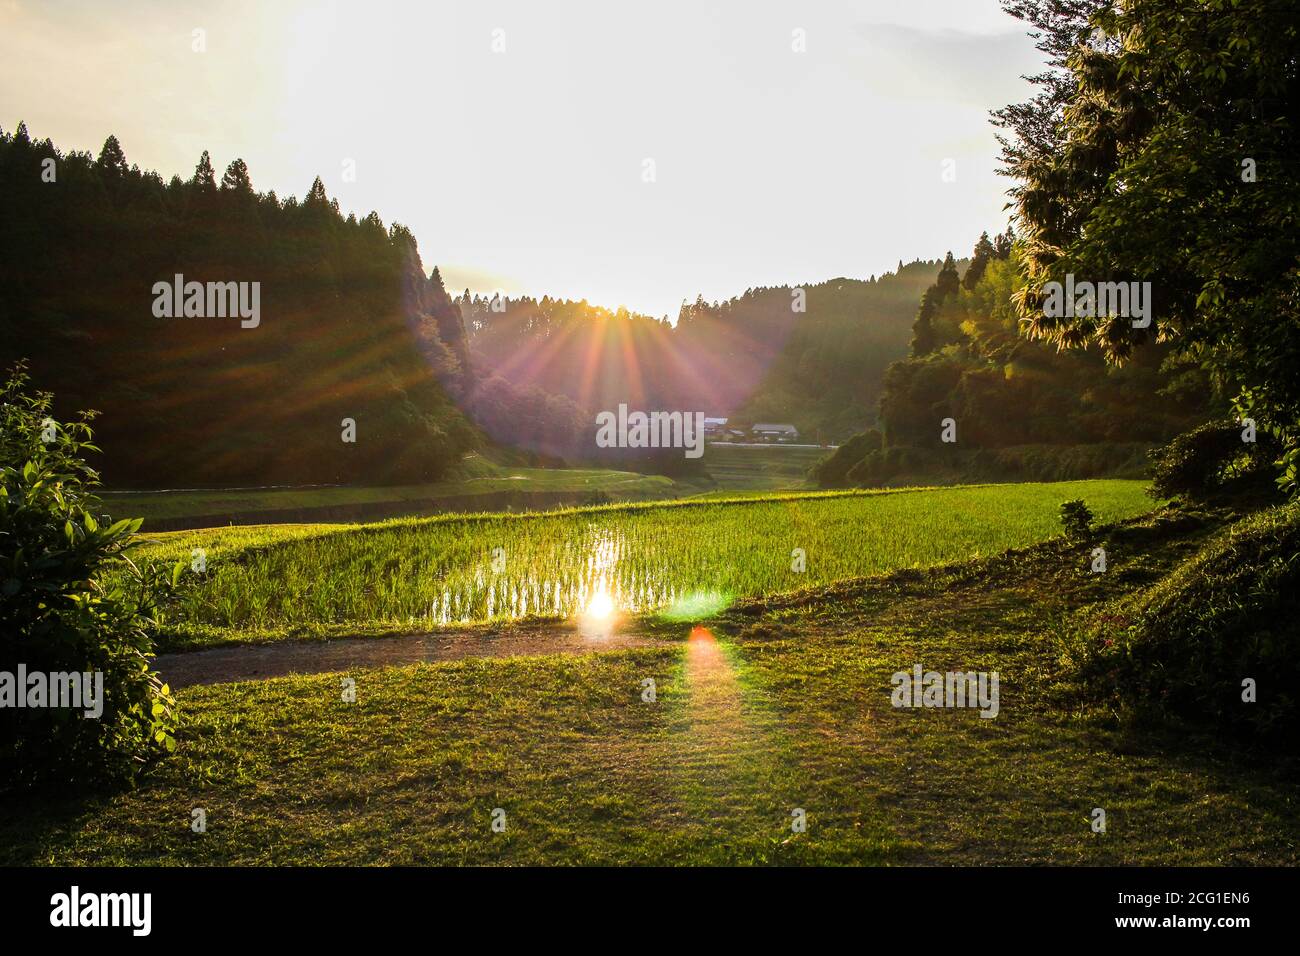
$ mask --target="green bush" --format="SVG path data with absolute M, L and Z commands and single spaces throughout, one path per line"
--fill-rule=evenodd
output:
M 26 694 L 27 688 L 15 686 L 20 663 L 30 673 L 102 673 L 102 713 L 97 719 L 71 707 L 0 707 L 0 791 L 52 784 L 87 784 L 127 778 L 151 759 L 175 748 L 175 701 L 149 665 L 154 650 L 152 638 L 166 591 L 178 581 L 182 565 L 177 565 L 169 579 L 159 568 L 139 569 L 127 554 L 140 520 L 123 520 L 103 528 L 93 513 L 98 475 L 84 460 L 84 453 L 94 450 L 88 414 L 75 423 L 59 424 L 51 416 L 51 395 L 30 391 L 24 369 L 20 365 L 0 389 L 0 671 L 8 672 L 11 692 Z
M 1099 443 L 1083 445 L 1030 445 L 1014 446 L 992 450 L 993 464 L 985 469 L 970 468 L 966 471 L 969 480 L 1001 481 L 1006 480 L 1058 481 L 1106 477 L 1146 478 L 1146 459 L 1149 445 L 1139 442 L 1125 443 Z
M 1084 538 L 1090 533 L 1094 516 L 1085 501 L 1080 498 L 1062 503 L 1060 507 L 1060 518 L 1065 534 L 1072 538 Z
M 1203 499 L 1223 488 L 1226 483 L 1253 475 L 1267 475 L 1267 467 L 1282 450 L 1276 439 L 1261 431 L 1257 433 L 1255 442 L 1242 441 L 1243 426 L 1237 421 L 1217 420 L 1202 425 L 1175 438 L 1165 446 L 1152 450 L 1152 496 L 1162 499 L 1184 496 L 1193 499 Z
M 1067 646 L 1067 658 L 1086 685 L 1103 698 L 1136 712 L 1151 711 L 1247 730 L 1259 736 L 1293 736 L 1300 726 L 1296 697 L 1300 679 L 1300 502 L 1293 502 L 1238 521 L 1152 588 L 1110 607 Z M 1256 681 L 1257 701 L 1243 701 L 1243 680 Z
M 869 454 L 879 451 L 882 445 L 882 437 L 879 431 L 873 429 L 853 436 L 845 442 L 834 452 L 811 467 L 808 475 L 820 488 L 841 488 L 858 483 L 850 474 Z
M 871 486 L 902 479 L 911 482 L 946 481 L 977 482 L 1032 481 L 1061 481 L 1108 477 L 1146 478 L 1149 444 L 1141 442 L 1099 443 L 1080 445 L 1021 445 L 992 448 L 945 446 L 939 449 L 897 445 L 881 448 L 879 432 L 871 431 L 849 440 L 836 453 L 816 465 L 810 474 L 821 488 Z
M 851 467 L 845 477 L 845 485 L 852 487 L 869 487 L 877 484 L 885 477 L 883 464 L 885 453 L 881 450 L 873 450 Z

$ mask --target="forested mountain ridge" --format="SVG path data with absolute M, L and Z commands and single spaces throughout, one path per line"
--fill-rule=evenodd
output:
M 106 480 L 118 486 L 415 481 L 437 478 L 479 439 L 447 392 L 469 389 L 466 347 L 458 313 L 436 277 L 424 276 L 414 237 L 400 224 L 387 229 L 377 215 L 343 217 L 318 178 L 302 200 L 255 192 L 246 164 L 235 159 L 218 180 L 206 151 L 188 182 L 129 166 L 117 138 L 110 136 L 99 154 L 60 151 L 48 140 L 33 142 L 22 124 L 13 135 L 0 132 L 0 364 L 27 358 L 36 384 L 56 394 L 60 413 L 95 408 Z M 237 283 L 256 294 L 257 320 L 190 314 L 161 315 L 154 287 L 174 283 Z M 345 441 L 345 419 L 355 423 L 355 441 Z
M 886 368 L 906 353 L 910 336 L 910 316 L 928 275 L 932 275 L 938 261 L 918 261 L 899 265 L 898 271 L 867 281 L 840 278 L 808 287 L 808 312 L 794 325 L 759 386 L 735 412 L 744 422 L 773 421 L 794 423 L 808 439 L 837 442 L 875 420 Z M 748 305 L 752 309 L 775 309 L 775 301 L 761 298 Z
M 793 423 L 809 440 L 835 441 L 873 423 L 884 371 L 890 362 L 907 354 L 916 302 L 940 263 L 919 260 L 870 280 L 839 278 L 813 284 L 752 289 L 727 301 L 683 303 L 675 325 L 664 319 L 555 298 L 461 296 L 458 301 L 469 338 L 471 361 L 479 377 L 473 408 L 477 420 L 497 441 L 527 445 L 531 436 L 548 435 L 546 450 L 563 454 L 565 423 L 577 422 L 576 443 L 581 446 L 593 413 L 625 403 L 631 408 L 692 410 L 734 418 L 737 422 L 778 421 Z

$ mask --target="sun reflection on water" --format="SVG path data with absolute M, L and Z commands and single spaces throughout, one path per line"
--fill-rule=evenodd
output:
M 601 591 L 593 595 L 587 607 L 586 613 L 588 617 L 596 619 L 608 619 L 614 612 L 614 602 L 606 592 Z

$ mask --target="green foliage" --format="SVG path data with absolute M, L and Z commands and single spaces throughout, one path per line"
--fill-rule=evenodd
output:
M 885 374 L 880 404 L 882 445 L 868 448 L 851 439 L 812 476 L 824 487 L 866 486 L 924 481 L 1066 480 L 1108 476 L 1136 477 L 1144 474 L 1146 450 L 1195 424 L 1207 415 L 1208 382 L 1194 371 L 1161 367 L 1169 349 L 1155 346 L 1122 368 L 1107 364 L 1097 350 L 1064 353 L 1024 338 L 1012 299 L 1022 285 L 1009 236 L 1000 236 L 996 245 L 981 237 L 966 275 L 958 282 L 946 267 L 923 298 L 916 329 L 933 343 L 928 353 L 913 343 L 913 356 L 890 365 Z M 942 444 L 940 422 L 949 416 L 958 422 L 958 443 Z M 967 282 L 978 262 L 978 277 Z
M 91 491 L 99 478 L 84 460 L 85 453 L 98 450 L 91 442 L 90 416 L 63 425 L 51 418 L 51 396 L 30 390 L 25 372 L 19 367 L 0 390 L 0 656 L 0 669 L 13 674 L 21 663 L 29 673 L 103 673 L 103 713 L 97 720 L 65 707 L 0 708 L 0 756 L 6 769 L 0 777 L 0 788 L 20 788 L 48 784 L 86 784 L 132 776 L 142 764 L 175 748 L 176 714 L 173 697 L 149 666 L 163 599 L 184 565 L 178 564 L 169 578 L 159 567 L 139 568 L 127 554 L 139 520 L 122 520 L 105 527 L 96 519 Z
M 848 487 L 851 482 L 849 476 L 850 470 L 868 455 L 881 449 L 883 437 L 879 431 L 873 429 L 853 436 L 828 456 L 810 469 L 809 476 L 821 488 L 839 488 Z
M 998 253 L 988 236 L 988 232 L 984 232 L 977 243 L 971 259 L 970 264 L 961 279 L 961 286 L 968 291 L 972 290 L 982 278 L 989 262 L 998 257 Z
M 1266 736 L 1293 739 L 1300 725 L 1296 688 L 1300 686 L 1300 503 L 1292 502 L 1241 520 L 1227 529 L 1156 586 L 1130 600 L 1119 602 L 1098 616 L 1067 648 L 1067 659 L 1094 694 L 1138 713 L 1183 717 L 1194 722 L 1209 721 Z M 1257 701 L 1243 701 L 1244 679 L 1256 681 Z
M 1300 489 L 1300 443 L 1293 443 L 1286 448 L 1277 463 L 1280 470 L 1275 482 L 1282 491 L 1293 493 Z
M 1065 534 L 1072 538 L 1085 538 L 1090 534 L 1094 517 L 1091 510 L 1083 499 L 1074 499 L 1062 503 L 1060 507 L 1060 519 Z
M 1039 77 L 1040 96 L 999 115 L 1014 137 L 1006 145 L 1007 172 L 1019 182 L 1013 190 L 1028 282 L 1017 302 L 1031 335 L 1064 348 L 1093 343 L 1115 362 L 1130 359 L 1156 340 L 1172 343 L 1181 355 L 1199 362 L 1227 392 L 1249 394 L 1250 415 L 1294 448 L 1300 416 L 1300 378 L 1294 371 L 1300 348 L 1300 230 L 1300 181 L 1293 162 L 1299 150 L 1294 105 L 1300 98 L 1300 76 L 1294 51 L 1300 44 L 1300 6 L 1284 0 L 1146 0 L 1124 3 L 1017 0 L 1014 11 L 1040 29 L 1042 49 L 1052 48 L 1054 69 Z M 1051 316 L 1044 314 L 1042 288 L 1069 275 L 1093 281 L 1150 281 L 1155 299 L 1152 327 L 1136 330 L 1127 317 Z
M 930 354 L 937 348 L 946 343 L 935 328 L 936 315 L 947 299 L 956 294 L 960 286 L 957 265 L 950 251 L 944 260 L 934 284 L 923 293 L 913 328 L 913 335 L 910 345 L 910 351 L 913 356 L 922 357 Z M 981 274 L 987 260 L 980 265 Z
M 938 282 L 927 291 L 918 319 L 934 344 L 928 353 L 915 348 L 912 357 L 893 363 L 886 372 L 879 409 L 886 447 L 907 446 L 945 451 L 995 450 L 1014 446 L 1152 443 L 1165 441 L 1206 417 L 1209 389 L 1204 377 L 1177 396 L 1164 394 L 1171 375 L 1161 368 L 1169 348 L 1160 345 L 1147 350 L 1121 369 L 1107 363 L 1098 349 L 1067 352 L 1025 338 L 1012 300 L 1024 283 L 1009 247 L 1006 259 L 989 252 L 982 238 L 971 261 L 983 263 L 978 279 L 970 283 Z M 959 423 L 958 449 L 941 447 L 939 422 L 949 416 Z
M 1214 420 L 1178 436 L 1166 445 L 1151 452 L 1152 466 L 1152 495 L 1160 499 L 1184 496 L 1194 499 L 1207 497 L 1223 488 L 1226 483 L 1260 473 L 1279 450 L 1277 442 L 1265 433 L 1257 433 L 1255 442 L 1243 442 L 1243 427 L 1240 422 Z

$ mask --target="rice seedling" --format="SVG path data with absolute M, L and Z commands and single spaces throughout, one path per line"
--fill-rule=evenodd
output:
M 180 623 L 225 631 L 279 632 L 302 627 L 379 625 L 408 628 L 526 617 L 569 617 L 597 609 L 622 614 L 660 613 L 675 618 L 704 616 L 739 596 L 757 596 L 903 568 L 926 567 L 994 553 L 1047 538 L 1059 531 L 1058 510 L 1062 501 L 1083 498 L 1102 523 L 1137 514 L 1151 506 L 1142 482 L 1108 480 L 799 495 L 601 507 L 532 514 L 443 516 L 366 525 L 228 529 L 165 536 L 146 550 L 172 560 L 204 547 L 208 568 L 178 609 Z

